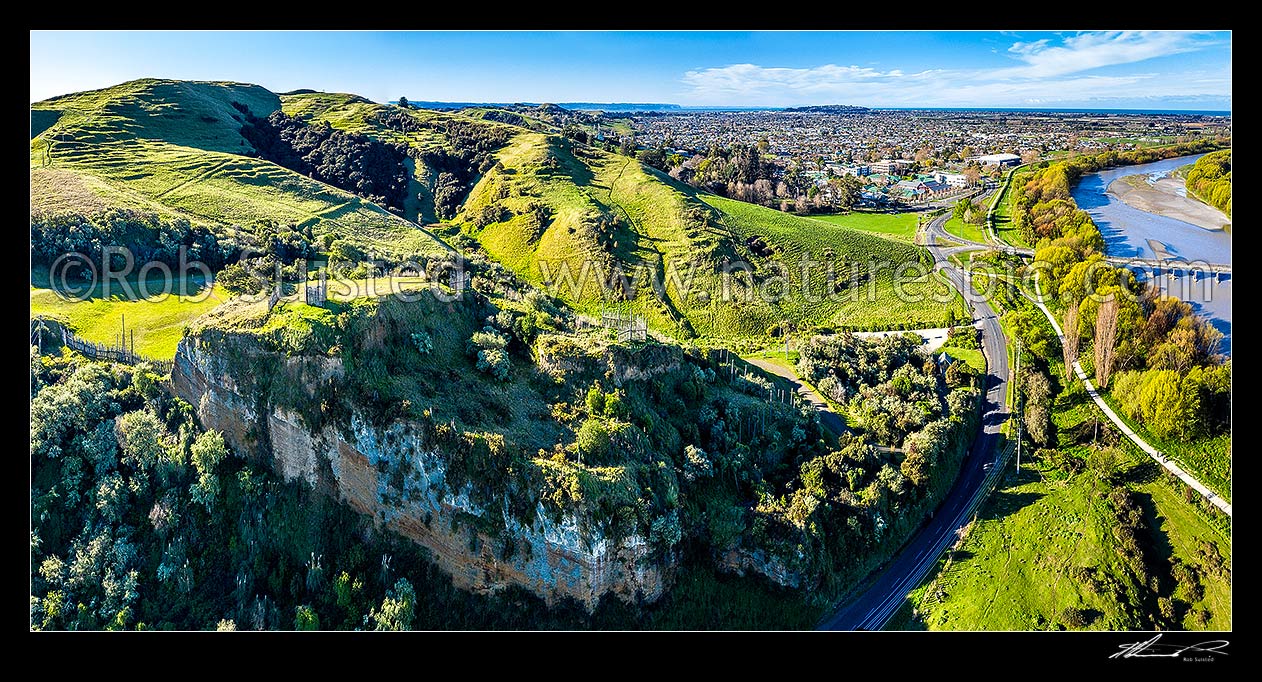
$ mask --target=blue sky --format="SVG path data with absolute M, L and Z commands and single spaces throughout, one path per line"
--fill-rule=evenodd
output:
M 875 106 L 952 106 L 1231 109 L 1231 36 L 1229 32 L 1120 31 L 1074 32 L 554 32 L 38 32 L 31 32 L 31 97 L 33 102 L 63 93 L 103 87 L 139 77 L 245 81 L 280 91 L 302 88 L 356 93 L 381 102 L 404 96 L 416 100 L 513 102 L 517 101 L 668 102 L 689 105 L 777 106 L 836 103 Z

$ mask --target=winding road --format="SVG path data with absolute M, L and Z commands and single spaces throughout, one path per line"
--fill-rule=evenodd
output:
M 946 259 L 961 247 L 948 248 L 938 245 L 941 239 L 959 240 L 946 234 L 943 226 L 949 214 L 935 217 L 927 228 L 927 246 L 935 260 L 935 266 L 964 297 L 972 311 L 974 321 L 981 331 L 983 351 L 987 361 L 986 390 L 983 397 L 981 428 L 962 464 L 957 479 L 929 521 L 904 546 L 896 556 L 880 568 L 862 590 L 820 624 L 820 630 L 878 630 L 884 626 L 905 601 L 907 595 L 932 569 L 941 553 L 956 540 L 973 515 L 1001 468 L 995 465 L 1000 459 L 1001 427 L 1007 419 L 1005 400 L 1009 376 L 1006 340 L 995 312 L 982 295 L 971 287 L 969 276 Z

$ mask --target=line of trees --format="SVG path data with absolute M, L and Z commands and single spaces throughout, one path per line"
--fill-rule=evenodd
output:
M 48 267 L 64 255 L 71 253 L 84 254 L 98 269 L 102 265 L 106 247 L 121 246 L 131 250 L 137 268 L 148 262 L 162 262 L 174 270 L 180 266 L 180 253 L 183 248 L 186 262 L 202 261 L 214 272 L 237 257 L 246 244 L 232 237 L 219 238 L 205 226 L 193 224 L 182 218 L 169 219 L 150 212 L 113 208 L 98 214 L 90 215 L 75 213 L 51 215 L 32 215 L 31 220 L 31 265 Z M 120 270 L 124 267 L 123 256 L 114 256 L 113 269 Z
M 1207 154 L 1197 161 L 1188 172 L 1186 178 L 1186 186 L 1196 196 L 1206 203 L 1224 212 L 1227 216 L 1231 217 L 1231 150 L 1227 149 Z
M 1072 363 L 1079 359 L 1103 390 L 1113 382 L 1112 394 L 1119 398 L 1123 412 L 1145 424 L 1157 435 L 1209 435 L 1227 426 L 1230 407 L 1230 367 L 1217 349 L 1222 336 L 1207 319 L 1198 316 L 1188 303 L 1162 294 L 1154 285 L 1141 285 L 1128 268 L 1110 266 L 1104 259 L 1102 236 L 1089 215 L 1079 209 L 1070 194 L 1070 186 L 1081 174 L 1113 165 L 1139 163 L 1202 151 L 1224 143 L 1220 140 L 1206 140 L 1155 150 L 1112 152 L 1048 164 L 1015 190 L 1014 221 L 1031 242 L 1037 242 L 1035 258 L 1044 292 L 1053 295 L 1065 306 L 1063 354 L 1068 378 L 1072 380 Z M 1083 359 L 1078 353 L 1085 343 L 1091 352 Z M 1196 379 L 1186 379 L 1195 369 Z

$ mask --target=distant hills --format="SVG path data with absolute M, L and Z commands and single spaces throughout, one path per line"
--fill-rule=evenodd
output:
M 456 110 L 460 109 L 492 107 L 496 108 L 537 107 L 559 107 L 569 110 L 624 112 L 653 111 L 676 111 L 685 109 L 681 105 L 664 103 L 610 103 L 566 102 L 555 104 L 524 102 L 511 103 L 503 102 L 452 102 L 421 100 L 423 101 L 408 100 L 412 106 L 423 109 Z M 398 104 L 396 100 L 390 104 Z
M 871 111 L 869 108 L 860 106 L 846 105 L 811 105 L 813 106 L 792 107 L 782 110 L 787 112 L 808 113 L 822 113 L 841 114 L 864 113 Z

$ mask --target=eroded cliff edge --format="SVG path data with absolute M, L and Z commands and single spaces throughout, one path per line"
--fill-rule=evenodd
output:
M 292 480 L 299 479 L 424 546 L 458 586 L 475 591 L 495 590 L 516 583 L 549 600 L 569 596 L 590 607 L 608 593 L 630 601 L 653 601 L 661 595 L 671 562 L 670 552 L 652 552 L 646 537 L 633 531 L 611 538 L 580 510 L 567 513 L 548 508 L 544 501 L 523 493 L 523 481 L 508 480 L 507 489 L 489 506 L 481 483 L 463 472 L 453 477 L 452 464 L 468 470 L 469 459 L 506 460 L 502 476 L 529 479 L 532 472 L 515 470 L 503 452 L 504 442 L 493 433 L 471 435 L 430 419 L 394 419 L 386 426 L 377 425 L 337 395 L 347 378 L 340 357 L 292 356 L 269 349 L 253 335 L 206 328 L 181 340 L 172 374 L 173 391 L 193 406 L 204 427 L 222 431 L 232 447 Z M 641 376 L 653 368 L 638 367 L 625 370 Z M 497 467 L 496 461 L 480 461 L 478 466 Z M 678 365 L 678 357 L 665 361 Z

